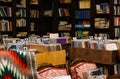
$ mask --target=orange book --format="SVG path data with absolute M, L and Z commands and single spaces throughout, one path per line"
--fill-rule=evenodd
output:
M 9 22 L 9 31 L 12 31 L 12 22 Z
M 85 19 L 83 22 L 82 20 L 82 25 L 85 25 L 86 23 Z
M 118 26 L 120 26 L 120 17 L 118 17 Z
M 60 0 L 60 3 L 65 3 L 65 0 Z
M 68 9 L 64 9 L 65 16 L 70 16 L 69 10 Z

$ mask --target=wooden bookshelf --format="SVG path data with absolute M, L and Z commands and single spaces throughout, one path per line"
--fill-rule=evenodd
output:
M 118 38 L 120 37 L 119 32 L 120 28 L 119 27 L 119 17 L 120 19 L 119 10 L 118 11 L 120 5 L 119 2 L 115 2 L 118 0 L 48 0 L 20 0 L 16 1 L 16 0 L 7 1 L 1 0 L 3 1 L 0 1 L 1 6 L 0 7 L 0 23 L 3 23 L 3 20 L 5 21 L 4 23 L 7 25 L 12 26 L 12 30 L 5 30 L 13 32 L 11 34 L 7 33 L 10 35 L 14 37 L 17 37 L 17 34 L 20 32 L 26 32 L 28 37 L 29 34 L 36 34 L 42 36 L 48 33 L 56 33 L 56 32 L 60 34 L 60 36 L 64 36 L 65 35 L 79 38 L 83 38 L 89 36 L 106 36 L 109 38 Z M 10 10 L 8 12 L 10 13 L 5 13 L 6 9 Z M 24 31 L 20 28 L 23 27 Z
M 78 38 L 86 38 L 89 34 L 90 28 L 91 30 L 91 25 L 90 21 L 91 17 L 91 0 L 77 0 L 73 1 L 74 3 L 73 7 L 74 6 L 75 6 L 74 11 L 74 20 L 75 20 L 73 24 L 74 24 L 73 27 L 74 25 L 75 36 Z
M 113 40 L 114 36 L 113 30 L 114 32 L 113 25 L 113 2 L 112 1 L 114 0 L 103 0 L 105 1 L 101 0 L 92 0 L 92 4 L 93 4 L 91 8 L 92 8 L 92 16 L 91 14 L 92 18 L 91 20 L 92 28 L 91 33 L 92 31 L 91 35 L 96 36 L 106 37 L 111 38 L 112 38 Z
M 120 1 L 118 0 L 113 0 L 113 9 L 112 7 L 113 11 L 113 22 L 114 32 L 114 36 L 115 38 L 119 38 L 120 36 L 120 27 L 119 29 L 120 23 L 119 25 L 120 19 L 120 11 L 119 13 L 120 7 Z
M 72 32 L 72 28 L 73 24 L 72 26 L 73 17 L 72 19 L 73 13 L 72 15 L 73 9 L 72 4 L 72 0 L 59 0 L 55 2 L 55 5 L 59 5 L 55 7 L 57 8 L 53 9 L 55 10 L 54 21 L 55 22 L 56 21 L 55 25 L 53 25 L 54 30 L 53 28 L 54 32 L 58 32 L 59 34 L 59 36 L 65 37 L 69 37 L 70 39 L 70 36 L 73 36 Z
M 40 23 L 39 20 L 40 22 L 40 4 L 38 0 L 31 0 L 29 6 L 29 16 L 30 14 L 29 19 L 30 17 L 29 24 L 29 34 L 36 34 L 39 30 L 40 25 L 39 27 Z
M 14 26 L 13 25 L 13 21 L 12 16 L 13 18 L 13 12 L 12 14 L 13 10 L 13 8 L 12 10 L 13 5 L 12 1 L 8 1 L 2 0 L 4 1 L 0 1 L 0 6 L 1 4 L 0 9 L 0 30 L 1 34 L 8 34 L 10 36 L 14 36 L 13 31 L 12 33 Z
M 19 0 L 19 1 L 15 1 L 15 26 L 16 26 L 16 30 L 17 32 L 16 32 L 16 37 L 27 37 L 28 34 L 28 29 L 27 28 L 28 27 L 28 22 L 29 20 L 28 20 L 28 16 L 27 15 L 29 15 L 27 14 L 28 12 L 27 12 L 27 9 L 28 9 L 28 4 L 29 2 L 27 0 Z M 27 3 L 28 2 L 28 3 Z
M 53 27 L 53 25 L 57 22 L 55 21 L 54 20 L 54 16 L 55 4 L 56 0 L 40 0 L 40 21 L 39 19 L 40 23 L 39 30 L 38 30 L 40 35 L 42 36 L 47 34 L 48 33 L 54 32 L 52 31 Z M 55 15 L 56 17 L 56 14 Z

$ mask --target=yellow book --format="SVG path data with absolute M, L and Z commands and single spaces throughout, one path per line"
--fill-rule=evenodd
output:
M 9 31 L 12 31 L 12 22 L 10 20 L 9 25 Z
M 79 3 L 79 8 L 82 9 L 90 8 L 91 4 L 90 6 L 91 2 L 90 0 L 80 0 Z
M 71 3 L 71 0 L 65 0 L 65 3 Z
M 40 53 L 43 52 L 47 52 L 46 46 L 44 45 L 35 44 L 31 44 L 30 47 L 32 49 L 37 49 Z

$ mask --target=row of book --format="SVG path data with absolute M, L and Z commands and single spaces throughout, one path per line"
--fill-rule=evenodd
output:
M 0 17 L 11 17 L 12 15 L 12 8 L 10 7 L 4 6 L 0 6 Z
M 59 8 L 58 10 L 60 18 L 61 17 L 66 16 L 70 16 L 70 14 L 69 9 L 65 8 Z
M 4 40 L 5 43 L 4 43 L 5 45 L 9 43 L 20 43 L 20 46 L 21 44 L 26 44 L 27 45 L 35 44 L 36 45 L 37 44 L 37 45 L 42 45 L 42 46 L 45 46 L 45 44 L 49 45 L 49 44 L 55 44 L 56 45 L 58 43 L 60 44 L 60 43 L 68 43 L 68 39 L 66 37 L 56 37 L 54 36 L 53 38 L 51 34 L 49 39 L 49 37 L 44 37 L 42 38 L 42 37 L 41 38 L 38 35 L 32 35 L 29 38 L 22 39 L 21 40 L 17 38 L 6 38 Z M 53 35 L 55 35 L 54 33 Z M 64 33 L 65 34 L 65 33 Z M 58 34 L 57 34 L 58 35 Z M 18 45 L 18 44 L 17 44 Z M 51 46 L 51 45 L 50 46 Z
M 66 21 L 60 21 L 59 23 L 58 30 L 71 30 L 72 26 L 71 24 L 70 24 Z
M 30 17 L 33 18 L 39 18 L 39 10 L 30 10 Z
M 99 3 L 101 4 L 97 4 L 96 7 L 96 13 L 101 14 L 106 14 L 110 13 L 110 8 L 108 3 Z
M 90 10 L 77 10 L 75 13 L 75 18 L 78 19 L 89 19 L 90 17 Z
M 25 9 L 26 5 L 26 0 L 18 0 L 17 2 L 16 0 L 16 5 L 17 3 L 16 7 L 24 7 Z
M 115 37 L 120 37 L 120 28 L 115 28 Z
M 105 33 L 97 33 L 96 32 L 95 37 L 108 37 L 109 39 L 109 34 Z
M 35 22 L 31 22 L 30 25 L 30 31 L 34 31 L 35 26 Z
M 95 18 L 95 28 L 109 28 L 110 24 L 109 19 L 107 18 Z
M 30 0 L 30 4 L 38 4 L 38 0 Z M 0 0 L 0 1 L 5 2 L 12 2 L 12 0 Z M 20 0 L 17 2 L 21 3 L 25 3 L 21 1 L 23 1 L 24 0 Z
M 91 39 L 93 40 L 89 39 L 80 39 L 72 40 L 71 42 L 71 46 L 77 48 L 87 48 L 101 50 L 118 50 L 119 48 L 120 43 L 119 40 L 113 40 L 107 39 L 99 38 L 97 39 Z
M 79 0 L 79 9 L 90 9 L 91 5 L 91 0 Z
M 38 0 L 30 0 L 30 4 L 39 4 Z
M 114 4 L 120 4 L 120 1 L 118 0 L 114 0 Z
M 90 25 L 84 25 L 86 26 L 82 25 L 75 25 L 75 29 L 90 29 Z
M 38 0 L 30 0 L 30 4 L 38 4 Z M 5 2 L 12 2 L 12 0 L 0 0 L 0 1 Z M 25 3 L 21 1 L 24 1 L 22 0 L 18 0 L 19 3 Z
M 61 44 L 30 44 L 29 46 L 29 43 L 25 45 L 20 43 L 8 43 L 6 48 L 8 49 L 6 50 L 24 50 L 25 46 L 27 49 L 27 50 L 31 49 L 32 50 L 33 49 L 39 52 L 39 53 L 46 52 L 50 52 L 62 50 Z M 38 48 L 39 48 L 39 49 L 38 50 Z
M 65 30 L 63 31 L 67 30 L 65 31 L 70 30 L 71 30 L 72 26 L 71 24 L 66 24 L 68 25 L 60 25 L 58 26 L 58 30 Z
M 88 39 L 86 40 L 72 40 L 71 42 L 71 46 L 77 48 L 90 48 L 90 44 Z
M 16 17 L 26 17 L 26 9 L 22 9 L 18 8 L 20 9 L 16 9 Z
M 60 36 L 62 37 L 66 37 L 70 38 L 71 36 L 69 32 L 62 32 Z
M 71 0 L 60 0 L 60 3 L 71 3 Z
M 31 44 L 30 47 L 32 49 L 36 49 L 36 50 L 40 52 L 38 53 L 43 52 L 50 52 L 62 50 L 61 44 Z M 29 45 L 29 44 L 28 43 L 28 45 Z M 39 48 L 39 49 L 38 50 L 38 48 Z
M 53 14 L 53 10 L 45 10 L 44 12 L 44 16 L 50 16 L 50 18 Z
M 0 0 L 0 1 L 5 2 L 11 2 L 13 0 Z
M 114 17 L 114 26 L 120 26 L 120 17 Z
M 26 32 L 19 32 L 15 35 L 19 38 L 20 37 L 27 37 L 28 33 Z
M 114 15 L 120 15 L 120 6 L 114 6 Z
M 62 37 L 54 38 L 56 37 L 52 38 L 41 38 L 34 36 L 31 37 L 23 39 L 15 38 L 6 38 L 4 39 L 4 43 L 6 46 L 7 50 L 15 49 L 19 50 L 23 50 L 24 46 L 27 46 L 28 49 L 35 49 L 41 52 L 45 52 L 54 51 L 62 50 L 62 48 L 61 44 L 65 44 L 68 43 L 68 38 L 64 37 Z
M 90 28 L 90 21 L 88 20 L 79 20 L 77 24 L 76 23 L 75 28 L 79 29 L 84 28 Z
M 12 31 L 12 22 L 7 20 L 1 20 L 0 23 L 0 31 Z
M 16 19 L 16 26 L 19 27 L 26 27 L 26 19 Z
M 87 31 L 80 30 L 76 30 L 78 31 L 75 31 L 75 36 L 78 38 L 88 38 L 89 35 L 89 31 L 85 30 Z

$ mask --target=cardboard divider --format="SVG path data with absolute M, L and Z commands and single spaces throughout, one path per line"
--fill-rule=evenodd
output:
M 54 65 L 52 66 L 59 65 L 66 64 L 66 51 L 65 50 L 61 50 L 59 51 L 49 52 L 39 53 L 35 54 L 35 62 L 36 66 L 38 66 L 43 63 L 48 63 Z

